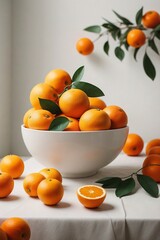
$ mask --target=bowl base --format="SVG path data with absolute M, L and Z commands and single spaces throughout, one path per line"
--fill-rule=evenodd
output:
M 98 172 L 96 171 L 91 171 L 93 172 L 79 173 L 65 173 L 61 172 L 63 178 L 83 178 L 90 177 L 96 174 Z

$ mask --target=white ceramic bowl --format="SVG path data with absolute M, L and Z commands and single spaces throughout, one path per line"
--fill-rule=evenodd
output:
M 35 130 L 27 128 L 21 125 L 22 136 L 26 147 L 34 159 L 42 164 L 46 167 L 52 167 L 58 169 L 61 173 L 63 177 L 68 177 L 72 178 L 85 177 L 90 176 L 94 174 L 101 168 L 107 165 L 113 161 L 117 157 L 121 151 L 123 147 L 127 137 L 129 129 L 128 127 L 113 130 L 95 131 L 83 131 L 79 132 L 77 131 L 73 132 L 65 131 L 49 131 Z

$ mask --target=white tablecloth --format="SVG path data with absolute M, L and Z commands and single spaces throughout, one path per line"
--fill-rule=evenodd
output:
M 73 179 L 63 178 L 64 196 L 61 202 L 55 206 L 46 206 L 37 198 L 30 198 L 24 191 L 22 183 L 25 176 L 30 173 L 38 171 L 44 167 L 32 158 L 26 158 L 25 165 L 25 170 L 21 178 L 16 180 L 14 189 L 10 196 L 0 200 L 0 223 L 6 218 L 15 216 L 25 218 L 30 224 L 32 236 L 30 240 L 90 240 L 88 239 L 97 240 L 154 240 L 160 240 L 160 198 L 153 198 L 146 193 L 142 188 L 137 185 L 135 193 L 129 196 L 119 198 L 115 196 L 115 189 L 107 189 L 107 196 L 103 204 L 98 209 L 88 209 L 83 207 L 78 200 L 76 194 L 77 187 L 87 184 L 95 184 L 95 181 L 103 177 L 110 176 L 118 176 L 122 177 L 130 174 L 140 168 L 145 157 L 144 155 L 137 157 L 127 157 L 125 154 L 121 153 L 111 164 L 102 169 L 95 175 L 91 177 L 78 179 Z

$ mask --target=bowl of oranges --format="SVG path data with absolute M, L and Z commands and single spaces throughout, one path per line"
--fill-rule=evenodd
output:
M 30 102 L 32 107 L 25 112 L 21 128 L 23 140 L 26 147 L 33 158 L 45 166 L 53 167 L 57 169 L 61 172 L 63 177 L 77 178 L 90 176 L 94 174 L 101 168 L 112 162 L 120 153 L 126 141 L 129 129 L 127 125 L 128 121 L 127 114 L 121 107 L 114 105 L 107 106 L 104 100 L 102 99 L 103 93 L 99 88 L 89 83 L 80 81 L 85 67 L 81 67 L 74 73 L 72 79 L 67 72 L 61 69 L 54 69 L 47 74 L 43 83 L 39 83 L 33 87 L 30 93 Z

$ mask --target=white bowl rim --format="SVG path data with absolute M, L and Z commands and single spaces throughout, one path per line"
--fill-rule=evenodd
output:
M 59 134 L 57 133 L 69 134 L 73 134 L 77 133 L 81 134 L 92 133 L 101 133 L 112 132 L 116 132 L 121 131 L 125 129 L 129 129 L 129 126 L 128 125 L 124 127 L 120 128 L 112 129 L 105 130 L 89 131 L 60 131 L 44 130 L 40 130 L 28 128 L 25 127 L 23 123 L 21 126 L 21 128 L 27 130 L 25 131 L 37 132 L 46 133 L 50 133 L 48 134 L 52 133 Z

